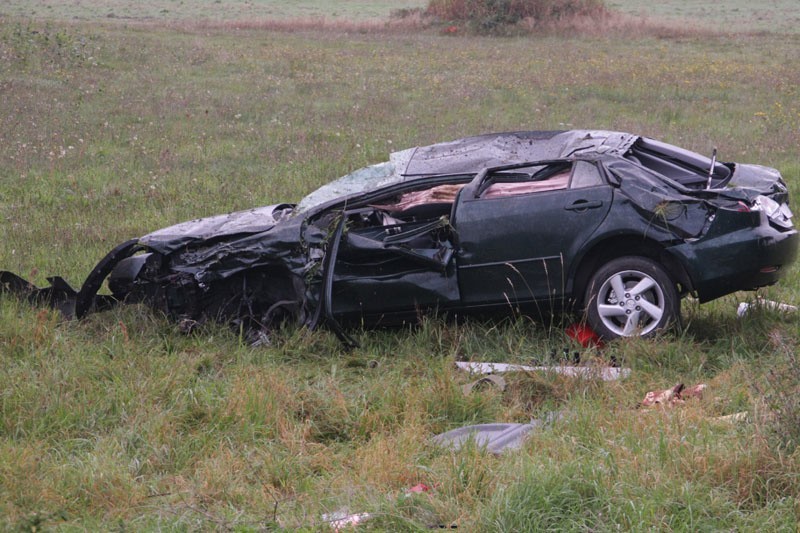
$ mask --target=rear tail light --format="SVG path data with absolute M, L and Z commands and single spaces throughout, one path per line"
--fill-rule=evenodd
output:
M 793 215 L 790 209 L 786 203 L 780 204 L 768 197 L 760 195 L 756 197 L 750 209 L 752 211 L 760 211 L 764 212 L 772 223 L 784 228 L 790 228 L 793 226 L 792 219 Z

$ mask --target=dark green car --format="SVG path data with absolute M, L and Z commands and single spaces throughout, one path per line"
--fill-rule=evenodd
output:
M 343 324 L 387 324 L 415 319 L 423 312 L 502 314 L 516 312 L 548 313 L 565 309 L 582 311 L 590 327 L 605 338 L 650 334 L 680 320 L 680 298 L 691 293 L 702 303 L 739 290 L 751 290 L 777 282 L 795 257 L 798 243 L 785 185 L 777 169 L 723 162 L 658 141 L 626 133 L 582 130 L 562 132 L 522 132 L 485 135 L 392 153 L 390 161 L 362 169 L 320 188 L 297 204 L 281 204 L 179 224 L 121 244 L 101 261 L 77 293 L 58 278 L 54 286 L 39 290 L 7 272 L 0 281 L 37 299 L 48 298 L 76 317 L 119 301 L 145 301 L 190 327 L 207 319 L 221 319 L 259 333 L 288 318 L 312 327 L 325 322 L 349 343 Z M 106 277 L 111 295 L 97 295 Z

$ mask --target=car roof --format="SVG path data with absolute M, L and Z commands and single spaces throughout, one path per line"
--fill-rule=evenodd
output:
M 570 131 L 531 131 L 498 133 L 469 137 L 412 149 L 404 169 L 398 169 L 401 176 L 423 176 L 428 175 L 470 173 L 486 168 L 526 162 L 558 159 L 576 156 L 581 153 L 592 154 L 624 154 L 639 137 L 629 133 L 598 130 L 572 130 Z
M 473 174 L 487 168 L 537 161 L 555 160 L 584 155 L 589 158 L 604 154 L 624 154 L 640 137 L 629 133 L 598 130 L 572 130 L 568 131 L 528 131 L 485 134 L 431 145 L 411 148 L 391 153 L 389 161 L 362 168 L 326 184 L 307 195 L 298 203 L 295 213 L 301 213 L 336 199 L 398 184 L 420 180 L 433 176 L 446 175 Z

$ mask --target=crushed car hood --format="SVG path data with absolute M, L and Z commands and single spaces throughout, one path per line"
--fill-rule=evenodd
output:
M 225 240 L 235 236 L 241 236 L 263 232 L 269 230 L 292 210 L 292 204 L 273 204 L 273 205 L 183 222 L 148 234 L 139 239 L 139 243 L 153 250 L 166 254 L 193 243 Z

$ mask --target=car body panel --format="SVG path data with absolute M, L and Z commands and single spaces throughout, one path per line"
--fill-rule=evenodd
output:
M 215 240 L 219 241 L 233 238 L 238 235 L 247 235 L 264 232 L 270 229 L 291 210 L 291 204 L 275 204 L 272 205 L 184 222 L 158 230 L 142 237 L 138 240 L 142 245 L 161 253 L 170 253 L 183 247 L 190 246 L 196 243 L 204 243 Z
M 743 213 L 725 209 L 717 210 L 715 219 L 708 232 L 696 241 L 680 243 L 668 248 L 669 252 L 677 256 L 686 267 L 699 300 L 703 303 L 738 290 L 749 290 L 775 283 L 793 261 L 797 253 L 798 241 L 796 232 L 777 229 L 765 221 L 766 215 L 758 212 Z
M 460 302 L 454 259 L 453 235 L 446 221 L 440 218 L 429 221 L 387 226 L 377 229 L 373 227 L 353 229 L 347 233 L 343 248 L 337 257 L 334 276 L 334 311 L 340 314 L 359 317 L 373 315 L 378 322 L 382 315 L 405 312 L 411 316 L 420 308 L 450 307 Z
M 569 269 L 576 252 L 588 239 L 605 217 L 611 205 L 612 189 L 608 184 L 589 188 L 560 190 L 498 198 L 471 198 L 467 195 L 462 195 L 456 208 L 456 227 L 459 236 L 460 250 L 458 255 L 460 282 L 463 302 L 467 304 L 514 304 L 519 301 L 544 300 L 561 297 L 565 290 L 565 272 Z M 554 232 L 567 238 L 553 238 Z M 565 220 L 564 213 L 572 214 Z

